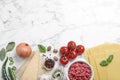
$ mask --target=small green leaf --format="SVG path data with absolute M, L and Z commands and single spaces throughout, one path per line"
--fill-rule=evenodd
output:
M 15 65 L 14 67 L 13 65 L 12 70 L 14 70 L 15 72 L 16 69 Z
M 15 46 L 15 42 L 9 42 L 6 48 L 6 52 L 8 52 L 13 50 Z
M 13 58 L 11 57 L 9 57 L 9 61 L 13 61 Z
M 44 46 L 40 44 L 38 46 L 40 52 L 45 53 L 46 53 L 46 49 L 45 46 Z
M 11 57 L 9 57 L 9 61 L 10 61 L 9 65 L 13 65 L 14 63 L 13 58 Z
M 4 48 L 2 48 L 0 52 L 0 60 L 3 61 L 5 59 L 6 53 Z
M 103 66 L 107 66 L 108 64 L 106 60 L 104 60 L 100 62 L 100 65 Z
M 112 62 L 113 58 L 113 55 L 109 55 L 108 59 L 107 57 L 107 61 L 108 63 Z

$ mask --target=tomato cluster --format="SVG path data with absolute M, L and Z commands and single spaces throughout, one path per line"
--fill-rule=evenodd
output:
M 60 63 L 65 65 L 66 64 L 68 63 L 70 59 L 75 59 L 77 56 L 78 55 L 83 53 L 85 49 L 83 45 L 75 45 L 77 44 L 73 41 L 69 41 L 71 42 L 68 42 L 67 46 L 63 46 L 60 48 L 60 52 L 61 56 L 60 59 Z

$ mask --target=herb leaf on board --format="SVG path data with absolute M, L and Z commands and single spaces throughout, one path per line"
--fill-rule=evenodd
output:
M 106 60 L 104 60 L 100 62 L 100 65 L 103 66 L 107 66 L 108 64 Z
M 100 64 L 101 66 L 105 66 L 109 65 L 112 61 L 113 59 L 113 55 L 109 55 L 109 57 L 105 60 L 101 61 Z
M 107 57 L 107 61 L 108 63 L 112 62 L 113 58 L 113 55 L 109 55 L 108 59 Z

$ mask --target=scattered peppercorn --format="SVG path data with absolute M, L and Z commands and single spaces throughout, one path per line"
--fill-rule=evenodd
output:
M 47 51 L 50 51 L 51 50 L 51 46 L 48 46 L 47 49 Z
M 51 54 L 48 55 L 51 56 Z
M 53 53 L 57 53 L 58 51 L 59 50 L 55 49 L 54 48 Z
M 44 55 L 43 53 L 42 57 L 46 57 L 45 53 Z

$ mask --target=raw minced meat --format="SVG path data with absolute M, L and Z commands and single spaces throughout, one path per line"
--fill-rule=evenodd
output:
M 76 62 L 72 64 L 69 69 L 68 74 L 70 80 L 90 80 L 91 76 L 91 69 L 89 65 L 83 62 Z

